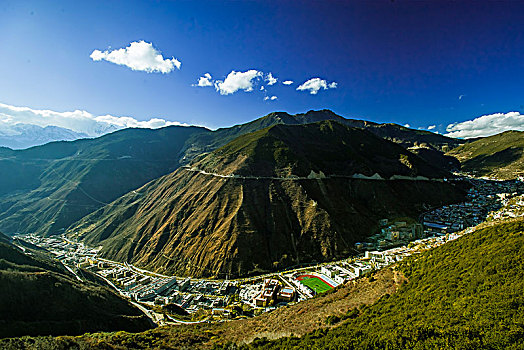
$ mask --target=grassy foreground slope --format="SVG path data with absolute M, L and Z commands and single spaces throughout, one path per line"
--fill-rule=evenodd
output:
M 524 220 L 520 219 L 486 227 L 455 241 L 402 262 L 399 266 L 409 281 L 395 294 L 384 297 L 371 307 L 361 309 L 359 316 L 331 330 L 321 329 L 300 338 L 292 337 L 269 342 L 263 340 L 252 343 L 248 348 L 277 349 L 302 349 L 307 348 L 330 349 L 524 349 Z
M 488 176 L 503 179 L 512 179 L 524 175 L 524 132 L 518 131 L 508 131 L 496 135 L 479 139 L 456 148 L 447 153 L 447 155 L 456 157 L 461 163 L 463 170 L 467 171 L 479 176 Z

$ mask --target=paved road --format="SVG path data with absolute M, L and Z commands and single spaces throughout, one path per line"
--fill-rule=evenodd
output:
M 210 176 L 222 178 L 247 179 L 250 180 L 274 180 L 287 181 L 308 180 L 312 180 L 336 178 L 358 179 L 371 180 L 380 180 L 384 181 L 389 180 L 399 180 L 422 181 L 432 181 L 443 182 L 443 179 L 430 179 L 422 176 L 414 177 L 399 175 L 393 175 L 388 179 L 382 178 L 379 174 L 375 174 L 372 176 L 366 176 L 362 174 L 344 175 L 321 175 L 312 173 L 310 176 L 306 177 L 293 176 L 283 177 L 261 176 L 244 176 L 232 174 L 225 175 L 212 172 L 207 172 L 200 169 L 187 167 L 183 167 L 184 170 Z

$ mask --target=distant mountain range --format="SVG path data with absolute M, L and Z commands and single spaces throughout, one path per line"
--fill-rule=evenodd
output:
M 88 135 L 83 133 L 78 133 L 68 129 L 55 126 L 51 126 L 41 127 L 36 125 L 24 124 L 6 125 L 8 124 L 0 122 L 0 147 L 5 147 L 13 149 L 23 149 L 44 144 L 55 141 L 71 141 L 88 137 Z M 98 136 L 102 134 L 97 134 Z

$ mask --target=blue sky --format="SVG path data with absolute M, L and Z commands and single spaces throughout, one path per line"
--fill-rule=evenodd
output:
M 155 118 L 214 127 L 228 126 L 249 121 L 273 111 L 304 112 L 308 110 L 328 108 L 346 117 L 410 125 L 415 128 L 435 125 L 434 131 L 445 132 L 447 124 L 469 120 L 485 115 L 514 112 L 511 122 L 523 127 L 524 97 L 524 2 L 406 1 L 311 2 L 301 1 L 192 2 L 186 1 L 84 1 L 15 1 L 3 0 L 0 6 L 0 104 L 61 112 L 83 110 L 95 115 L 130 116 L 140 121 Z M 160 52 L 164 59 L 176 58 L 182 64 L 167 74 L 135 70 L 103 60 L 95 61 L 90 57 L 94 50 L 107 51 L 124 48 L 143 40 Z M 212 82 L 225 80 L 232 71 L 245 72 L 253 69 L 264 75 L 253 81 L 253 91 L 240 90 L 224 96 L 214 87 L 192 87 L 204 73 L 211 73 Z M 336 88 L 321 89 L 316 95 L 307 90 L 297 91 L 297 87 L 312 78 L 326 79 L 326 84 L 336 82 Z M 271 86 L 264 80 L 269 72 L 279 80 Z M 284 80 L 293 80 L 293 85 L 282 85 Z

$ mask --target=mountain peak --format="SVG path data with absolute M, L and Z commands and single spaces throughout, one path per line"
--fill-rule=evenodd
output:
M 356 174 L 371 176 L 377 173 L 387 179 L 393 175 L 414 176 L 420 175 L 429 177 L 444 176 L 443 172 L 435 169 L 405 149 L 389 141 L 382 139 L 363 129 L 350 127 L 333 120 L 323 120 L 315 123 L 295 125 L 277 124 L 261 130 L 241 136 L 213 152 L 192 166 L 210 172 L 225 175 L 233 174 L 245 176 L 293 176 L 306 177 L 312 171 L 338 176 L 350 176 Z M 406 160 L 403 164 L 401 158 Z

